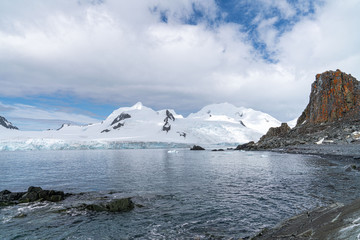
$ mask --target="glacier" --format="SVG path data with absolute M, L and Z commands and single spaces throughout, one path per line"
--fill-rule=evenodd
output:
M 112 112 L 104 121 L 83 126 L 65 124 L 57 130 L 37 131 L 23 131 L 5 128 L 0 126 L 0 151 L 39 150 L 62 150 L 85 149 L 108 149 L 173 148 L 185 148 L 197 143 L 206 146 L 232 146 L 251 141 L 257 141 L 271 127 L 280 126 L 280 122 L 268 114 L 248 108 L 238 107 L 228 103 L 214 104 L 206 106 L 196 113 L 192 113 L 186 118 L 171 109 L 156 111 L 143 105 L 140 101 L 131 107 L 122 107 Z

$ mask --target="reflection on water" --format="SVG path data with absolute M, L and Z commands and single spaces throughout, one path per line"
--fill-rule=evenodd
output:
M 352 162 L 343 162 L 311 156 L 294 155 L 265 152 L 221 152 L 178 150 L 168 150 L 123 150 L 8 152 L 0 152 L 0 189 L 7 189 L 11 191 L 25 191 L 29 185 L 40 186 L 45 189 L 54 189 L 77 193 L 88 192 L 95 194 L 105 194 L 113 191 L 120 197 L 132 197 L 135 202 L 144 206 L 127 213 L 119 214 L 91 213 L 84 211 L 57 211 L 73 200 L 56 204 L 42 203 L 1 208 L 0 213 L 1 228 L 0 239 L 10 239 L 18 237 L 72 239 L 105 239 L 134 238 L 157 239 L 196 237 L 206 239 L 212 237 L 238 238 L 251 235 L 263 228 L 271 226 L 288 217 L 310 208 L 338 201 L 347 202 L 359 197 L 358 172 L 344 172 L 344 166 Z

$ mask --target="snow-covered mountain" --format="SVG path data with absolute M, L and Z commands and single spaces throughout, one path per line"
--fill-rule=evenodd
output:
M 7 129 L 13 129 L 17 130 L 19 129 L 15 126 L 5 118 L 1 116 L 0 117 L 0 127 L 3 127 Z
M 23 131 L 9 132 L 0 132 L 0 150 L 35 149 L 77 149 L 100 148 L 109 148 L 164 147 L 188 146 L 192 144 L 203 144 L 207 145 L 220 144 L 234 144 L 244 143 L 250 141 L 257 141 L 271 127 L 275 127 L 280 125 L 279 121 L 267 114 L 247 108 L 239 108 L 227 103 L 210 105 L 205 107 L 198 112 L 191 114 L 185 118 L 177 113 L 173 110 L 168 110 L 155 111 L 138 103 L 133 106 L 120 108 L 111 113 L 104 121 L 86 126 L 76 126 L 65 124 L 60 129 L 40 132 L 27 132 Z

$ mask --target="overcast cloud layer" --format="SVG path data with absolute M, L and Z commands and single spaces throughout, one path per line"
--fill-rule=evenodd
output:
M 256 10 L 256 16 L 241 23 L 227 20 L 227 13 L 215 1 L 185 0 L 180 1 L 152 0 L 125 1 L 121 0 L 89 1 L 38 0 L 29 2 L 24 0 L 6 0 L 0 2 L 0 97 L 22 97 L 65 93 L 91 101 L 122 106 L 142 101 L 144 105 L 157 109 L 172 108 L 185 115 L 210 103 L 229 102 L 238 106 L 249 107 L 269 113 L 283 121 L 299 116 L 307 103 L 311 84 L 315 78 L 315 74 L 328 70 L 340 69 L 360 79 L 360 33 L 358 25 L 360 21 L 360 0 L 295 1 L 292 5 L 287 1 L 243 0 L 240 5 L 233 4 L 234 9 L 248 7 Z

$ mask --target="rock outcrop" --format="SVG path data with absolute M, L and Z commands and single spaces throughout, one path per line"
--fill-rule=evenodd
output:
M 8 129 L 13 129 L 17 130 L 19 129 L 15 126 L 5 118 L 1 116 L 0 117 L 0 126 L 2 126 Z
M 166 118 L 164 120 L 164 124 L 162 130 L 163 131 L 169 132 L 171 129 L 171 125 L 169 120 L 175 121 L 175 118 L 172 113 L 168 110 L 166 110 Z
M 202 147 L 197 145 L 195 145 L 191 148 L 189 149 L 191 150 L 198 151 L 201 150 L 199 151 L 206 150 Z
M 256 150 L 280 148 L 296 145 L 309 144 L 355 143 L 360 141 L 360 84 L 354 77 L 339 70 L 334 71 L 329 71 L 316 75 L 316 79 L 312 86 L 309 103 L 298 120 L 295 128 L 291 129 L 284 122 L 279 128 L 270 128 L 268 132 L 256 143 L 250 143 L 237 146 L 237 150 Z
M 58 210 L 60 212 L 65 211 L 71 209 L 76 209 L 93 211 L 100 212 L 126 212 L 132 210 L 135 206 L 134 202 L 129 198 L 113 198 L 110 196 L 98 196 L 94 197 L 92 194 L 82 193 L 77 194 L 65 193 L 63 191 L 49 190 L 44 190 L 40 187 L 34 187 L 32 186 L 28 188 L 27 192 L 12 192 L 8 190 L 0 191 L 0 207 L 15 205 L 24 203 L 31 204 L 33 203 L 47 201 L 56 203 L 67 199 L 70 206 L 66 208 Z M 136 205 L 140 207 L 142 205 Z
M 326 207 L 320 207 L 313 210 L 305 212 L 297 216 L 291 218 L 278 225 L 272 229 L 265 229 L 256 236 L 249 239 L 254 240 L 288 239 L 355 239 L 358 234 L 358 216 L 360 213 L 360 199 L 359 199 L 345 206 L 337 203 Z
M 57 202 L 61 201 L 65 199 L 65 195 L 64 192 L 60 191 L 50 190 L 44 190 L 40 187 L 36 187 L 30 186 L 32 187 L 29 187 L 27 192 L 14 192 L 14 193 L 7 190 L 4 190 L 0 192 L 0 205 L 11 205 L 21 203 L 26 203 L 38 201 L 46 201 Z
M 360 119 L 360 87 L 359 82 L 352 76 L 342 72 L 339 70 L 334 71 L 329 71 L 316 75 L 316 79 L 312 86 L 309 103 L 297 121 L 297 126 L 304 124 L 314 124 L 329 123 L 344 120 Z
M 284 137 L 288 134 L 291 129 L 288 125 L 287 123 L 282 123 L 280 127 L 271 127 L 265 135 L 261 137 L 259 141 L 261 142 L 266 140 L 267 139 L 275 137 Z
M 84 204 L 83 207 L 88 210 L 100 212 L 106 211 L 107 212 L 126 212 L 131 210 L 134 208 L 134 204 L 130 198 L 124 198 L 120 199 L 115 199 L 111 201 L 106 203 L 94 204 Z

